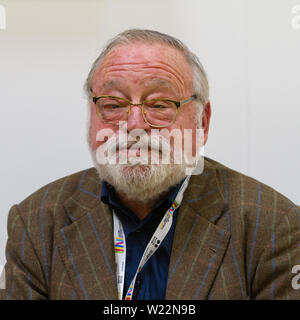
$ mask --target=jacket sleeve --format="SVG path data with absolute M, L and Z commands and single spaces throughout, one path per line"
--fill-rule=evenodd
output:
M 17 206 L 13 206 L 9 213 L 7 227 L 8 238 L 6 246 L 6 256 L 5 275 L 6 285 L 4 290 L 0 290 L 0 300 L 36 300 L 47 299 L 47 287 L 43 270 L 37 254 L 30 237 L 29 228 L 26 226 Z
M 261 255 L 252 284 L 252 298 L 257 299 L 276 299 L 299 300 L 300 298 L 300 279 L 299 275 L 300 271 L 300 210 L 294 205 L 280 220 L 277 226 L 270 226 L 271 232 L 271 237 L 269 242 L 266 246 Z M 294 270 L 299 270 L 298 275 Z

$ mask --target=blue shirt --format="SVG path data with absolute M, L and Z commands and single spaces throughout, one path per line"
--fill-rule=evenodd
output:
M 124 231 L 126 243 L 126 259 L 125 278 L 123 296 L 124 300 L 130 284 L 135 274 L 145 249 L 148 243 L 165 213 L 171 206 L 174 201 L 183 181 L 173 188 L 166 199 L 157 204 L 147 216 L 143 220 L 139 220 L 135 214 L 131 210 L 119 203 L 113 187 L 103 181 L 102 185 L 101 200 L 113 209 L 122 223 Z M 132 300 L 161 300 L 165 299 L 170 258 L 175 226 L 179 208 L 173 212 L 173 223 L 168 233 L 165 237 L 160 246 L 143 267 L 139 273 L 136 280 Z

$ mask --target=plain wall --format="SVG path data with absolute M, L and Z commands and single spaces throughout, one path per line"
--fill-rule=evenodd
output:
M 300 1 L 278 0 L 155 0 L 149 1 L 125 0 L 0 0 L 6 11 L 6 30 L 0 30 L 0 137 L 1 144 L 0 189 L 1 198 L 0 225 L 0 265 L 5 263 L 6 224 L 9 208 L 23 199 L 42 186 L 61 177 L 92 166 L 86 142 L 86 100 L 82 88 L 90 66 L 107 40 L 125 29 L 134 27 L 154 29 L 177 37 L 187 44 L 199 57 L 208 74 L 211 90 L 212 117 L 208 142 L 205 151 L 206 155 L 234 169 L 251 176 L 271 186 L 300 205 L 299 161 L 300 157 L 299 137 L 300 113 L 300 29 L 293 28 L 292 19 L 296 17 L 292 10 Z

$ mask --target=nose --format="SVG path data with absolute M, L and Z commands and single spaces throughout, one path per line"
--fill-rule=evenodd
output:
M 143 116 L 142 111 L 142 107 L 139 105 L 132 105 L 131 108 L 130 112 L 128 116 L 127 126 L 127 130 L 130 131 L 134 129 L 143 129 L 149 131 L 150 129 L 150 128 L 149 124 L 145 122 Z

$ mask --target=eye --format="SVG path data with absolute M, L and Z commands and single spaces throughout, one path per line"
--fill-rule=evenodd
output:
M 167 107 L 169 106 L 165 105 L 156 103 L 156 104 L 153 105 L 152 108 L 159 109 L 169 108 Z
M 167 101 L 162 100 L 154 101 L 149 100 L 151 101 L 146 101 L 145 104 L 148 107 L 152 109 L 156 109 L 160 110 L 167 109 L 172 107 L 172 103 L 171 102 L 166 100 Z
M 117 104 L 113 103 L 115 104 L 107 104 L 103 105 L 103 108 L 109 110 L 113 110 L 117 109 L 122 108 L 122 105 Z

